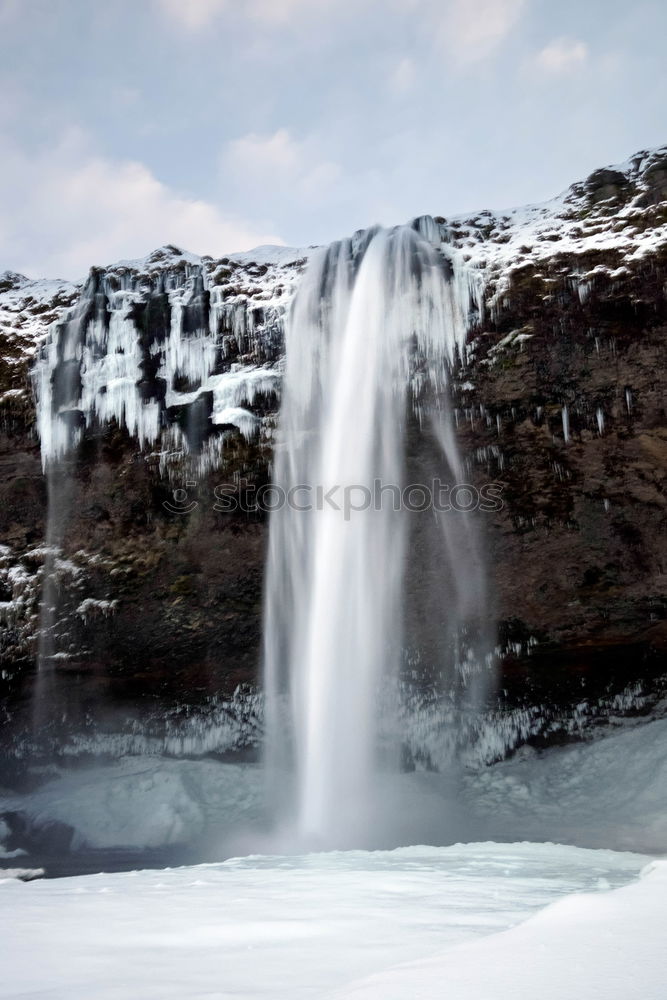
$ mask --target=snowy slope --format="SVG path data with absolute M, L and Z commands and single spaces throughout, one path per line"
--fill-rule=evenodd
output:
M 495 964 L 479 965 L 486 953 L 493 955 L 501 973 L 507 970 L 501 941 L 523 933 L 532 948 L 550 947 L 554 921 L 560 931 L 558 906 L 538 924 L 501 934 L 568 893 L 586 891 L 595 895 L 561 903 L 567 913 L 590 914 L 610 930 L 598 938 L 598 955 L 586 951 L 587 968 L 605 983 L 605 965 L 615 972 L 620 958 L 609 951 L 617 946 L 621 901 L 638 927 L 629 939 L 640 948 L 641 963 L 634 982 L 651 981 L 666 968 L 660 917 L 665 883 L 659 869 L 638 891 L 622 890 L 618 897 L 607 890 L 633 880 L 647 861 L 640 856 L 543 845 L 473 844 L 438 850 L 417 847 L 390 853 L 339 853 L 290 858 L 256 856 L 213 866 L 86 877 L 29 883 L 0 882 L 0 969 L 0 997 L 48 997 L 54 1000 L 213 1000 L 326 998 L 330 995 L 413 998 L 418 968 L 391 972 L 397 962 L 415 962 L 428 971 L 428 960 L 441 955 L 420 996 L 466 1000 L 467 992 L 452 989 L 440 972 L 450 949 L 468 948 L 470 974 L 495 983 Z M 536 959 L 514 947 L 513 963 L 527 962 L 534 995 L 549 995 Z M 579 922 L 579 951 L 596 930 Z M 620 994 L 583 991 L 559 995 L 614 998 Z M 565 960 L 570 940 L 559 934 L 553 940 Z M 349 985 L 372 974 L 381 978 L 357 987 Z M 654 994 L 624 993 L 624 1000 L 635 995 L 645 1000 Z M 512 994 L 492 992 L 493 1000 Z
M 512 930 L 465 943 L 429 961 L 399 966 L 333 993 L 330 1000 L 428 1000 L 442 995 L 454 1000 L 562 1000 L 567 996 L 592 1000 L 663 1000 L 667 978 L 667 951 L 664 946 L 664 931 L 667 921 L 667 860 L 648 864 L 639 882 L 609 894 L 569 896 Z
M 529 839 L 551 839 L 587 846 L 609 845 L 621 850 L 629 848 L 667 854 L 667 719 L 660 719 L 649 723 L 618 730 L 605 738 L 538 753 L 525 748 L 514 758 L 478 772 L 467 784 L 467 798 L 489 837 L 504 839 L 522 835 Z
M 627 268 L 648 254 L 667 246 L 667 145 L 656 149 L 639 152 L 624 163 L 596 170 L 586 181 L 573 184 L 565 192 L 548 202 L 502 211 L 484 211 L 471 216 L 460 216 L 441 221 L 441 232 L 445 242 L 462 253 L 464 259 L 485 271 L 487 284 L 496 298 L 507 288 L 509 272 L 527 265 L 541 266 L 561 255 L 575 256 L 575 264 L 567 262 L 582 297 L 587 295 L 595 275 L 603 273 L 618 277 L 628 273 Z
M 57 321 L 73 306 L 81 291 L 80 285 L 62 280 L 31 280 L 20 274 L 6 271 L 0 274 L 0 402 L 28 395 L 27 368 L 33 361 L 40 345 L 48 335 L 50 325 Z

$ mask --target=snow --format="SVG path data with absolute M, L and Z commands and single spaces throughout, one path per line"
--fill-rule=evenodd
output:
M 316 247 L 302 248 L 297 248 L 275 245 L 261 245 L 249 251 L 229 254 L 229 259 L 244 265 L 251 264 L 285 266 L 303 262 L 311 256 Z
M 162 270 L 166 265 L 183 263 L 197 266 L 201 265 L 201 256 L 170 244 L 167 244 L 152 251 L 143 257 L 130 259 L 121 259 L 114 266 L 114 270 L 130 270 L 145 273 L 155 270 Z
M 292 858 L 256 856 L 198 868 L 90 877 L 20 885 L 32 870 L 7 869 L 0 890 L 0 906 L 5 908 L 0 996 L 83 998 L 256 997 L 430 997 L 445 994 L 455 1000 L 584 997 L 605 1000 L 663 997 L 667 971 L 664 942 L 667 864 L 637 855 L 533 843 L 339 853 Z M 156 285 L 169 296 L 173 322 L 166 341 L 151 347 L 167 385 L 167 406 L 186 406 L 208 391 L 213 394 L 212 424 L 234 424 L 249 436 L 263 420 L 248 409 L 257 394 L 278 394 L 280 364 L 264 365 L 256 344 L 279 329 L 303 263 L 312 251 L 269 246 L 214 261 L 168 246 L 136 261 L 123 261 L 105 270 L 111 314 L 108 334 L 95 320 L 80 341 L 74 313 L 63 357 L 80 365 L 81 396 L 52 412 L 48 384 L 56 361 L 54 341 L 44 346 L 42 447 L 47 456 L 61 453 L 72 443 L 66 423 L 79 407 L 88 422 L 116 417 L 146 444 L 163 435 L 164 413 L 156 400 L 143 400 L 135 386 L 141 375 L 137 329 L 129 313 Z M 656 853 L 667 851 L 667 719 L 611 732 L 603 739 L 538 754 L 528 749 L 493 767 L 472 766 L 455 776 L 421 773 L 401 775 L 392 786 L 407 815 L 398 837 L 423 827 L 445 842 L 458 834 L 511 841 L 518 838 Z M 64 769 L 27 795 L 3 794 L 0 810 L 20 815 L 34 831 L 58 822 L 72 828 L 72 849 L 158 848 L 214 837 L 217 858 L 235 841 L 268 849 L 261 831 L 263 775 L 259 767 L 135 754 L 110 764 Z M 547 204 L 429 224 L 429 236 L 464 267 L 480 313 L 483 282 L 499 298 L 516 266 L 546 264 L 560 254 L 582 254 L 582 266 L 564 263 L 582 309 L 599 278 L 621 279 L 632 263 L 667 243 L 667 225 L 641 204 L 645 171 L 665 149 L 635 157 L 621 168 L 635 187 L 626 205 L 590 204 L 583 184 Z M 0 328 L 7 350 L 3 361 L 18 372 L 80 293 L 78 285 L 6 273 L 0 277 Z M 212 297 L 208 329 L 185 333 L 182 310 L 194 301 L 199 276 Z M 222 729 L 165 736 L 196 753 L 232 738 Z M 0 610 L 9 619 L 29 591 L 27 570 L 3 569 L 14 595 Z M 585 265 L 583 254 L 614 250 L 620 266 Z M 527 344 L 531 334 L 515 330 L 495 347 L 498 352 Z M 77 613 L 111 613 L 113 602 L 84 600 Z M 242 362 L 221 374 L 213 374 L 218 349 L 227 361 L 241 354 Z M 5 393 L 8 404 L 28 391 L 19 379 Z M 121 736 L 122 749 L 137 748 L 142 739 Z M 180 375 L 198 384 L 191 392 L 180 392 Z M 208 446 L 219 462 L 224 434 Z M 562 407 L 563 437 L 569 439 L 569 412 Z M 58 560 L 59 572 L 81 572 L 74 564 Z M 21 856 L 21 847 L 3 848 L 5 858 Z M 14 835 L 0 819 L 0 842 Z M 643 869 L 644 877 L 634 885 L 619 888 Z M 596 413 L 599 434 L 605 431 L 604 412 Z M 160 739 L 143 740 L 153 751 Z
M 618 278 L 628 273 L 627 264 L 636 262 L 667 244 L 667 225 L 653 205 L 646 206 L 644 200 L 651 168 L 666 158 L 667 146 L 639 153 L 624 163 L 604 168 L 625 175 L 627 184 L 620 204 L 607 200 L 592 203 L 586 182 L 577 183 L 555 198 L 543 203 L 490 212 L 486 210 L 466 216 L 453 216 L 441 223 L 442 240 L 471 265 L 484 272 L 487 288 L 493 291 L 490 302 L 492 309 L 508 287 L 509 273 L 525 264 L 537 265 L 546 264 L 557 255 L 568 254 L 580 257 L 602 251 L 616 253 L 619 263 L 618 267 L 597 265 L 586 271 L 586 265 L 574 266 L 570 278 L 583 305 L 587 301 L 595 277 Z
M 227 407 L 223 409 L 212 413 L 211 418 L 212 423 L 216 425 L 231 425 L 236 426 L 243 436 L 247 439 L 251 439 L 255 433 L 260 422 L 258 417 L 246 409 L 238 407 Z
M 23 313 L 34 316 L 35 326 L 44 326 L 43 320 L 37 318 L 46 313 L 57 312 L 71 305 L 80 290 L 80 285 L 60 279 L 39 279 L 33 280 L 6 272 L 0 276 L 0 299 L 0 325 L 9 327 L 12 320 L 23 318 Z M 5 287 L 11 282 L 11 287 Z
M 45 874 L 44 869 L 8 868 L 0 868 L 0 883 L 6 880 L 13 879 L 25 882 L 30 880 L 43 878 Z M 14 855 L 3 854 L 0 857 L 10 857 Z
M 29 396 L 29 389 L 25 375 L 26 365 L 32 362 L 40 344 L 47 336 L 50 324 L 56 322 L 74 303 L 80 291 L 80 286 L 61 280 L 31 280 L 22 275 L 6 271 L 0 275 L 0 338 L 2 345 L 1 363 L 15 371 L 16 385 L 0 393 L 0 400 L 10 400 Z
M 120 260 L 114 265 L 114 269 L 125 269 L 143 273 L 164 269 L 165 266 L 183 263 L 195 266 L 207 263 L 213 259 L 195 254 L 173 245 L 167 244 L 140 258 Z M 266 244 L 254 248 L 248 251 L 229 253 L 225 259 L 243 266 L 254 264 L 276 266 L 284 266 L 296 263 L 301 263 L 308 258 L 314 248 L 299 248 Z
M 664 946 L 664 929 L 667 918 L 667 861 L 658 861 L 646 866 L 638 883 L 610 893 L 568 896 L 514 929 L 460 945 L 429 961 L 403 965 L 335 992 L 331 1000 L 406 1000 L 429 1000 L 442 991 L 457 1000 L 531 1000 L 561 1000 L 565 997 L 581 997 L 590 1000 L 663 1000 L 667 975 L 667 950 Z
M 91 598 L 86 598 L 78 606 L 75 613 L 85 620 L 89 617 L 98 617 L 100 616 L 107 617 L 115 612 L 118 604 L 118 600 L 103 600 Z
M 56 1000 L 202 1000 L 206 998 L 293 1000 L 334 997 L 412 998 L 444 995 L 461 1000 L 479 996 L 508 997 L 507 979 L 532 984 L 532 996 L 640 997 L 650 1000 L 659 993 L 627 991 L 628 975 L 652 985 L 666 972 L 663 938 L 665 870 L 657 865 L 637 887 L 608 891 L 634 880 L 648 862 L 643 856 L 548 845 L 469 844 L 443 848 L 414 847 L 392 852 L 344 852 L 293 857 L 251 856 L 213 865 L 167 870 L 90 876 L 20 884 L 10 880 L 0 884 L 2 919 L 0 997 L 47 997 Z M 580 989 L 554 994 L 557 975 L 578 976 Z M 630 956 L 629 945 L 619 950 L 625 932 L 638 960 L 623 972 L 619 967 Z M 620 970 L 626 993 L 603 992 Z M 487 993 L 473 991 L 483 979 Z M 556 903 L 540 917 L 540 908 Z
M 667 718 L 615 731 L 605 738 L 538 753 L 525 750 L 514 758 L 485 769 L 468 778 L 466 795 L 474 813 L 484 825 L 486 835 L 497 839 L 514 838 L 520 829 L 523 837 L 539 840 L 548 838 L 593 847 L 604 845 L 622 850 L 629 848 L 650 853 L 667 853 Z

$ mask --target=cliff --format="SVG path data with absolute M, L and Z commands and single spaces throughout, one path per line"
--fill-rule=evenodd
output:
M 144 259 L 93 269 L 84 286 L 0 275 L 0 540 L 0 653 L 6 733 L 16 755 L 35 739 L 29 706 L 38 648 L 54 670 L 53 714 L 40 728 L 39 739 L 61 745 L 65 728 L 69 753 L 93 749 L 106 731 L 105 749 L 153 740 L 179 751 L 224 751 L 254 744 L 258 723 L 255 689 L 259 659 L 266 520 L 253 510 L 220 511 L 219 496 L 245 497 L 270 479 L 271 448 L 279 402 L 284 314 L 310 251 L 266 248 L 213 260 L 165 246 Z M 501 486 L 504 509 L 484 517 L 493 598 L 489 623 L 498 630 L 499 708 L 511 721 L 512 742 L 553 740 L 624 712 L 659 712 L 664 686 L 667 539 L 664 531 L 667 425 L 662 358 L 667 327 L 667 147 L 597 172 L 545 206 L 435 221 L 429 234 L 452 260 L 477 274 L 482 292 L 466 353 L 452 381 L 455 423 L 471 484 Z M 46 611 L 38 614 L 45 565 L 53 580 Z

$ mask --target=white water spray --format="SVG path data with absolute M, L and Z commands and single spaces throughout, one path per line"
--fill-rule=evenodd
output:
M 271 516 L 265 625 L 266 751 L 270 782 L 300 840 L 315 845 L 359 843 L 372 820 L 380 761 L 381 695 L 399 676 L 404 636 L 406 568 L 411 566 L 407 514 L 395 500 L 406 485 L 405 436 L 410 412 L 435 423 L 433 430 L 443 469 L 452 481 L 461 475 L 461 464 L 448 410 L 446 373 L 465 340 L 471 304 L 472 276 L 449 262 L 432 244 L 440 239 L 433 219 L 421 219 L 411 227 L 369 231 L 325 249 L 312 259 L 294 302 L 287 329 L 287 360 L 273 481 L 289 501 Z M 483 594 L 470 519 L 461 514 L 443 524 L 445 565 L 437 568 L 447 579 L 446 628 L 452 637 L 479 612 Z M 291 771 L 296 779 L 292 800 L 285 806 L 284 773 Z

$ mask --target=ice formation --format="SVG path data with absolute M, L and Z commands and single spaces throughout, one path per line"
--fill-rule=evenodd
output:
M 263 265 L 224 257 L 222 263 L 201 259 L 168 247 L 143 261 L 122 262 L 107 271 L 94 270 L 69 316 L 57 324 L 43 347 L 34 371 L 43 462 L 45 467 L 70 451 L 81 439 L 84 430 L 116 422 L 148 450 L 162 447 L 204 454 L 218 461 L 221 451 L 210 443 L 234 427 L 249 439 L 257 434 L 262 419 L 251 409 L 260 396 L 275 400 L 280 381 L 279 357 L 274 345 L 281 343 L 284 301 L 298 274 L 305 252 L 285 249 L 273 256 L 265 249 Z M 256 271 L 261 272 L 262 288 L 251 285 Z

